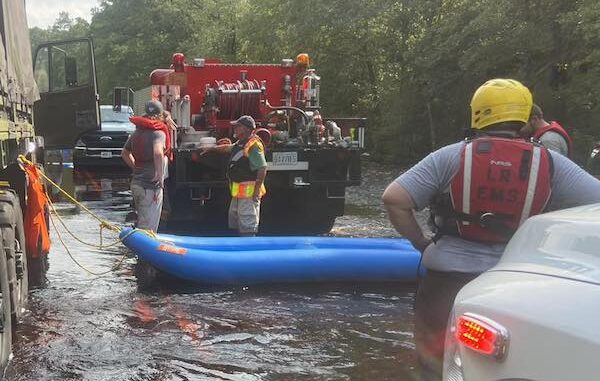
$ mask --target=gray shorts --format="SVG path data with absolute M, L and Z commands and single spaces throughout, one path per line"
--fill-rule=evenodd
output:
M 257 233 L 258 231 L 260 212 L 260 199 L 257 203 L 251 198 L 232 198 L 229 210 L 228 217 L 229 227 L 236 230 L 240 233 Z
M 153 189 L 148 189 L 136 184 L 132 184 L 131 189 L 137 215 L 137 220 L 136 227 L 142 229 L 147 229 L 156 232 L 159 225 L 163 200 L 163 188 Z

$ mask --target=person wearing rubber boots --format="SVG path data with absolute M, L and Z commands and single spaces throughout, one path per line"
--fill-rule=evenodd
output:
M 228 213 L 228 223 L 230 228 L 238 231 L 240 236 L 255 236 L 258 231 L 260 219 L 260 208 L 261 198 L 267 193 L 264 183 L 267 172 L 267 163 L 265 157 L 265 147 L 261 137 L 255 134 L 256 126 L 255 120 L 251 116 L 245 115 L 230 123 L 234 130 L 234 135 L 238 140 L 233 144 L 225 144 L 203 150 L 200 154 L 204 155 L 209 152 L 230 153 L 230 158 L 227 173 L 231 195 L 231 202 Z
M 563 127 L 556 121 L 547 122 L 544 118 L 543 112 L 540 106 L 534 103 L 530 118 L 527 124 L 520 131 L 521 136 L 528 138 L 530 137 L 538 141 L 547 148 L 560 153 L 565 156 L 570 157 L 572 156 L 572 141 L 569 135 Z
M 383 200 L 392 224 L 399 233 L 411 241 L 414 247 L 422 252 L 422 265 L 426 270 L 419 282 L 415 303 L 415 339 L 422 380 L 437 380 L 442 378 L 443 352 L 447 320 L 457 293 L 467 283 L 496 264 L 512 234 L 529 216 L 553 210 L 600 202 L 600 182 L 567 158 L 536 143 L 525 141 L 519 137 L 519 131 L 529 120 L 533 104 L 531 92 L 518 81 L 510 79 L 492 79 L 476 89 L 471 101 L 471 138 L 442 148 L 430 154 L 391 183 L 384 192 Z M 437 232 L 433 238 L 426 237 L 417 223 L 413 211 L 430 207 Z

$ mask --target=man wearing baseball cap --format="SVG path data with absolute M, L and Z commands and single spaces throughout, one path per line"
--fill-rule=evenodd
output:
M 260 215 L 260 204 L 262 196 L 267 192 L 264 183 L 267 172 L 267 165 L 264 153 L 264 145 L 261 139 L 253 133 L 256 127 L 255 121 L 251 116 L 245 115 L 231 122 L 234 130 L 234 136 L 238 139 L 236 143 L 228 145 L 221 145 L 203 151 L 203 154 L 211 151 L 230 154 L 229 164 L 227 172 L 232 200 L 230 206 L 228 216 L 229 227 L 238 231 L 240 236 L 254 236 L 258 231 Z
M 145 116 L 134 116 L 130 118 L 131 122 L 136 125 L 136 129 L 126 142 L 122 151 L 122 157 L 125 162 L 133 171 L 131 189 L 137 216 L 136 227 L 156 232 L 159 224 L 163 201 L 163 188 L 168 158 L 171 146 L 170 131 L 165 119 L 165 114 L 162 104 L 156 100 L 150 100 L 145 104 Z

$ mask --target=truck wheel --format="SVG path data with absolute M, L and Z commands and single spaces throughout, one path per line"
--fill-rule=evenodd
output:
M 21 319 L 28 301 L 29 291 L 28 263 L 26 249 L 26 241 L 22 213 L 17 213 L 21 211 L 20 206 L 15 208 L 15 218 L 16 216 L 15 233 L 16 270 L 17 280 L 17 296 L 20 308 L 17 309 L 17 318 Z
M 304 230 L 309 234 L 325 234 L 329 233 L 332 229 L 334 225 L 335 221 L 335 217 L 324 217 L 311 221 L 305 223 Z
M 8 277 L 8 272 L 6 256 L 4 255 L 0 255 L 0 290 L 2 294 L 0 300 L 0 370 L 3 370 L 7 366 L 12 350 L 12 329 L 11 310 L 10 289 Z M 5 252 L 0 239 L 0 254 Z
M 23 232 L 22 219 L 22 213 L 19 201 L 15 193 L 9 190 L 2 190 L 0 193 L 0 231 L 3 247 L 3 254 L 6 256 L 8 281 L 9 282 L 13 329 L 16 329 L 16 324 L 21 316 L 27 299 L 28 287 L 26 268 L 26 262 L 23 263 L 23 254 L 21 250 L 21 242 L 24 242 L 24 237 L 17 237 L 18 232 Z

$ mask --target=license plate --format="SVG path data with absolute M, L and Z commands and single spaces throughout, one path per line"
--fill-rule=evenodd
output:
M 297 152 L 274 152 L 273 154 L 272 161 L 272 165 L 275 166 L 286 166 L 293 165 L 297 164 L 298 160 L 298 156 Z
M 100 157 L 103 158 L 112 158 L 112 152 L 108 151 L 109 152 L 104 151 L 100 153 Z

